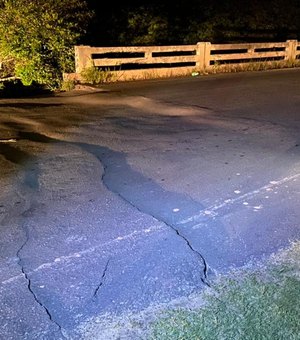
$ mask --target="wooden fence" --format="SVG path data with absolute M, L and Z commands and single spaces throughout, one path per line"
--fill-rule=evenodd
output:
M 268 63 L 276 61 L 295 61 L 300 58 L 300 43 L 296 40 L 289 40 L 285 42 L 261 43 L 223 44 L 212 44 L 208 42 L 200 42 L 195 45 L 165 46 L 125 47 L 102 47 L 80 46 L 75 46 L 75 63 L 76 69 L 75 78 L 80 79 L 83 71 L 91 66 L 94 66 L 105 71 L 109 71 L 115 80 L 131 80 L 145 78 L 152 78 L 174 76 L 190 74 L 193 72 L 201 72 L 222 66 L 246 64 L 258 62 L 263 63 Z

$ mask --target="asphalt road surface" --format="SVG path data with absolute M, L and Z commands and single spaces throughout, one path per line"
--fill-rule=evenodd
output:
M 85 339 L 81 325 L 97 316 L 139 312 L 149 307 L 193 294 L 212 284 L 216 274 L 228 273 L 232 268 L 253 265 L 300 237 L 300 69 L 272 71 L 108 84 L 98 89 L 83 89 L 48 97 L 0 99 L 0 339 Z

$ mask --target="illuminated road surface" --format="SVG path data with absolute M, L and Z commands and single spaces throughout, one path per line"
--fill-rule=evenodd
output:
M 84 339 L 79 326 L 91 318 L 107 313 L 120 315 L 129 311 L 138 312 L 150 306 L 188 296 L 211 284 L 215 274 L 228 272 L 231 267 L 253 264 L 300 237 L 300 70 L 282 70 L 254 73 L 104 85 L 99 91 L 76 91 L 51 97 L 0 100 L 0 167 L 1 181 L 0 204 L 0 278 L 0 339 Z

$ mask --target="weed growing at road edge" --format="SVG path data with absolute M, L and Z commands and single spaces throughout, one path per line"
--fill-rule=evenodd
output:
M 61 91 L 70 91 L 75 89 L 75 81 L 73 80 L 67 79 L 63 81 L 61 85 Z
M 83 82 L 94 85 L 100 84 L 112 81 L 113 79 L 113 73 L 109 70 L 101 70 L 94 66 L 92 66 L 84 69 L 80 74 L 83 81 Z
M 217 62 L 206 70 L 208 74 L 209 73 L 215 74 L 220 73 L 233 73 L 249 71 L 262 71 L 276 69 L 291 68 L 295 68 L 300 66 L 300 60 L 291 61 L 289 60 L 281 60 L 279 61 L 250 61 L 245 63 L 229 64 L 220 64 Z

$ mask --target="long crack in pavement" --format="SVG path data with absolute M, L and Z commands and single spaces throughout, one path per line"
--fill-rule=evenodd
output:
M 20 227 L 24 233 L 25 237 L 24 241 L 16 252 L 17 262 L 21 269 L 23 276 L 27 282 L 27 288 L 30 293 L 33 297 L 35 302 L 44 310 L 48 317 L 51 322 L 57 327 L 60 334 L 63 339 L 66 339 L 63 330 L 62 326 L 54 319 L 49 309 L 41 300 L 36 293 L 33 288 L 32 281 L 29 274 L 26 270 L 24 261 L 21 255 L 22 252 L 28 243 L 30 239 L 30 234 L 29 229 L 25 222 L 21 222 Z M 31 212 L 33 208 L 33 192 L 37 193 L 36 192 L 38 185 L 37 175 L 35 166 L 31 162 L 31 166 L 27 164 L 25 168 L 25 175 L 23 181 L 22 186 L 28 190 L 27 192 L 28 198 L 24 197 L 20 190 L 17 191 L 17 195 L 23 200 L 25 205 L 21 212 L 21 216 L 25 216 Z M 14 147 L 13 153 L 18 150 L 16 161 L 15 159 L 9 160 L 15 162 L 21 162 L 29 156 L 24 152 L 15 148 Z M 23 139 L 30 140 L 30 138 L 25 138 Z M 43 136 L 41 134 L 41 139 Z M 36 135 L 40 136 L 39 134 Z
M 43 304 L 43 302 L 39 299 L 37 295 L 34 291 L 32 287 L 32 282 L 27 272 L 26 273 L 24 262 L 21 256 L 21 252 L 28 242 L 30 237 L 29 235 L 29 231 L 25 224 L 22 225 L 25 235 L 25 240 L 21 245 L 16 254 L 16 255 L 18 259 L 18 265 L 20 266 L 22 274 L 27 282 L 27 287 L 29 291 L 38 305 L 43 308 L 47 315 L 50 321 L 56 325 L 60 333 L 64 339 L 66 338 L 63 333 L 63 329 L 61 325 L 55 320 L 54 320 L 50 311 L 47 307 L 47 306 Z
M 107 189 L 120 197 L 124 201 L 140 212 L 146 214 L 150 216 L 156 220 L 164 224 L 175 232 L 186 244 L 189 249 L 195 254 L 202 264 L 203 268 L 201 276 L 201 280 L 205 285 L 210 286 L 208 279 L 208 270 L 209 266 L 203 255 L 193 247 L 187 237 L 182 234 L 178 228 L 176 228 L 176 225 L 169 222 L 155 214 L 149 212 L 142 209 L 136 204 L 130 200 L 124 195 L 120 192 L 112 188 L 106 180 L 106 178 L 108 171 L 108 167 L 105 161 L 104 157 L 101 156 L 106 148 L 100 146 L 87 144 L 83 143 L 73 142 L 68 142 L 49 137 L 39 133 L 33 132 L 29 133 L 22 131 L 22 139 L 41 142 L 45 143 L 54 142 L 60 142 L 74 145 L 78 146 L 82 149 L 90 153 L 98 159 L 102 165 L 103 169 L 103 173 L 101 179 L 102 182 Z
M 103 172 L 101 180 L 107 189 L 117 195 L 123 200 L 141 213 L 146 214 L 150 216 L 156 220 L 164 224 L 168 227 L 172 229 L 176 234 L 178 236 L 185 242 L 187 246 L 200 260 L 202 264 L 203 268 L 201 277 L 201 281 L 206 285 L 210 287 L 208 279 L 208 270 L 209 266 L 203 255 L 192 246 L 190 242 L 180 231 L 176 226 L 149 212 L 144 211 L 136 204 L 129 200 L 126 196 L 115 190 L 109 185 L 105 179 L 108 171 L 108 167 L 105 161 L 101 155 L 102 150 L 100 146 L 98 147 L 86 144 L 77 144 L 83 148 L 83 149 L 91 153 L 99 160 L 103 167 Z

